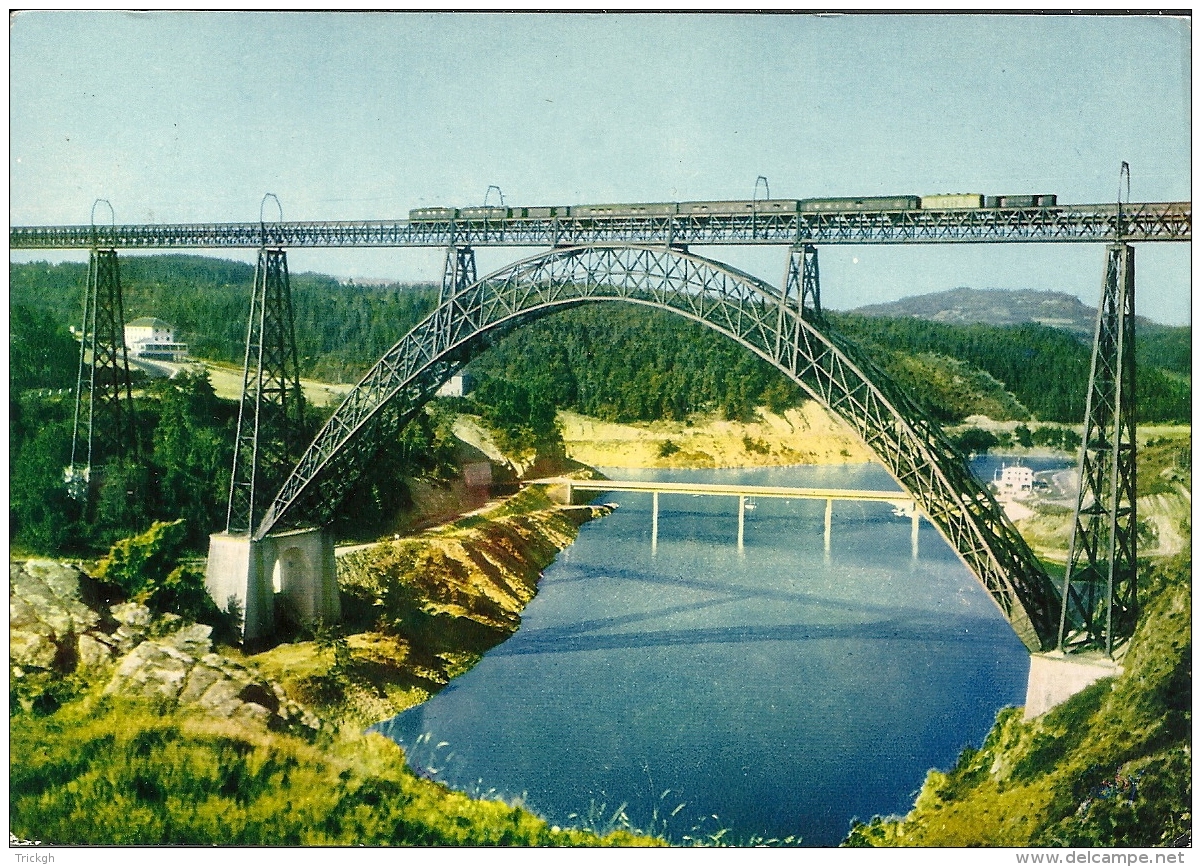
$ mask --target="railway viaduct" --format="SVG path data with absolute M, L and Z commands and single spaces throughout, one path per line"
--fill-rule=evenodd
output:
M 1191 242 L 1191 202 L 966 208 L 667 214 L 617 213 L 585 217 L 468 217 L 391 221 L 13 227 L 10 248 L 91 250 L 77 405 L 79 456 L 68 470 L 68 483 L 84 497 L 93 457 L 122 452 L 130 389 L 123 344 L 118 250 L 247 248 L 260 250 L 248 320 L 242 404 L 226 529 L 212 536 L 207 583 L 219 605 L 239 607 L 247 641 L 269 632 L 275 593 L 280 591 L 306 618 L 337 617 L 338 601 L 328 523 L 344 494 L 384 442 L 420 410 L 442 383 L 498 337 L 553 312 L 589 303 L 638 303 L 703 323 L 776 367 L 839 418 L 867 444 L 981 583 L 1033 656 L 1027 714 L 1050 706 L 1113 668 L 1137 621 L 1134 409 L 1134 242 Z M 1106 250 L 1080 461 L 1081 483 L 1066 575 L 1055 582 L 934 421 L 822 316 L 818 262 L 821 244 L 1098 243 Z M 295 441 L 301 401 L 285 250 L 296 247 L 440 247 L 448 250 L 441 294 L 435 310 L 393 346 L 361 380 L 310 443 Z M 770 245 L 789 251 L 784 279 L 779 287 L 690 251 L 691 246 Z M 473 250 L 483 245 L 534 248 L 540 251 L 479 278 Z

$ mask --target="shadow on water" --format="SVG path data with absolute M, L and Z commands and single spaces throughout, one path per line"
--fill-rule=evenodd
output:
M 492 655 L 501 656 L 578 652 L 607 649 L 625 649 L 664 646 L 694 646 L 704 644 L 737 644 L 759 642 L 795 642 L 828 640 L 851 641 L 886 641 L 941 645 L 992 644 L 1007 627 L 992 620 L 979 620 L 977 628 L 950 635 L 943 623 L 894 618 L 885 620 L 838 624 L 808 624 L 752 625 L 598 634 L 580 634 L 577 628 L 551 628 L 528 632 L 521 643 L 509 642 L 492 651 Z M 647 615 L 619 619 L 632 621 L 646 619 Z M 706 602 L 692 608 L 706 607 Z M 685 610 L 681 607 L 671 611 Z
M 583 572 L 570 576 L 558 576 L 544 582 L 544 586 L 596 581 L 601 578 L 680 589 L 699 590 L 723 597 L 690 606 L 677 606 L 641 613 L 584 621 L 563 628 L 573 632 L 648 620 L 674 613 L 685 612 L 705 607 L 755 599 L 790 604 L 796 604 L 857 613 L 874 612 L 895 614 L 907 611 L 894 605 L 876 604 L 860 600 L 837 599 L 818 594 L 784 590 L 777 587 L 761 586 L 731 585 L 729 581 L 709 580 L 627 569 L 617 570 L 606 570 L 603 576 Z M 913 615 L 920 612 L 916 609 L 912 609 Z

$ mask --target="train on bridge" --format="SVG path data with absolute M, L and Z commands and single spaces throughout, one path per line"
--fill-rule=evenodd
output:
M 430 207 L 410 210 L 410 222 L 436 222 L 460 219 L 472 221 L 481 220 L 544 219 L 637 218 L 686 216 L 691 218 L 783 215 L 801 213 L 880 212 L 979 209 L 1054 209 L 1057 205 L 1057 196 L 1053 194 L 992 195 L 954 193 L 921 197 L 913 195 L 870 197 L 850 197 L 807 199 L 773 199 L 738 201 L 710 201 L 521 207 L 487 206 L 458 208 Z

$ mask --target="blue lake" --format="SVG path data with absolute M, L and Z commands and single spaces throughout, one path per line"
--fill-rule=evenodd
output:
M 546 572 L 518 632 L 428 702 L 374 728 L 403 744 L 414 767 L 459 789 L 520 801 L 554 824 L 606 828 L 616 822 L 663 833 L 677 842 L 725 829 L 729 842 L 800 837 L 803 845 L 832 846 L 844 838 L 852 819 L 907 812 L 929 768 L 950 766 L 965 745 L 979 745 L 1001 707 L 1023 703 L 1029 657 L 993 602 L 929 523 L 921 521 L 916 560 L 911 553 L 911 522 L 883 503 L 843 501 L 834 504 L 830 552 L 823 547 L 825 501 L 760 499 L 745 515 L 745 546 L 737 549 L 737 499 L 660 494 L 658 536 L 652 551 L 651 495 L 613 492 L 598 499 L 620 504 L 614 515 L 584 525 L 577 540 Z M 613 478 L 896 490 L 885 469 L 876 465 L 729 470 L 608 470 Z

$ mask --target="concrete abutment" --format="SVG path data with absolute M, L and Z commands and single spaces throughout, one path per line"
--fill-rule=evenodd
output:
M 323 528 L 311 528 L 273 534 L 257 541 L 244 534 L 215 533 L 210 536 L 210 548 L 206 571 L 206 588 L 220 609 L 227 612 L 236 611 L 240 619 L 243 641 L 252 641 L 270 636 L 274 631 L 277 601 L 288 606 L 303 624 L 336 622 L 341 619 L 333 536 Z
M 1120 675 L 1124 670 L 1117 662 L 1100 654 L 1067 655 L 1057 651 L 1032 654 L 1024 714 L 1024 720 L 1030 720 L 1052 709 L 1100 679 Z

